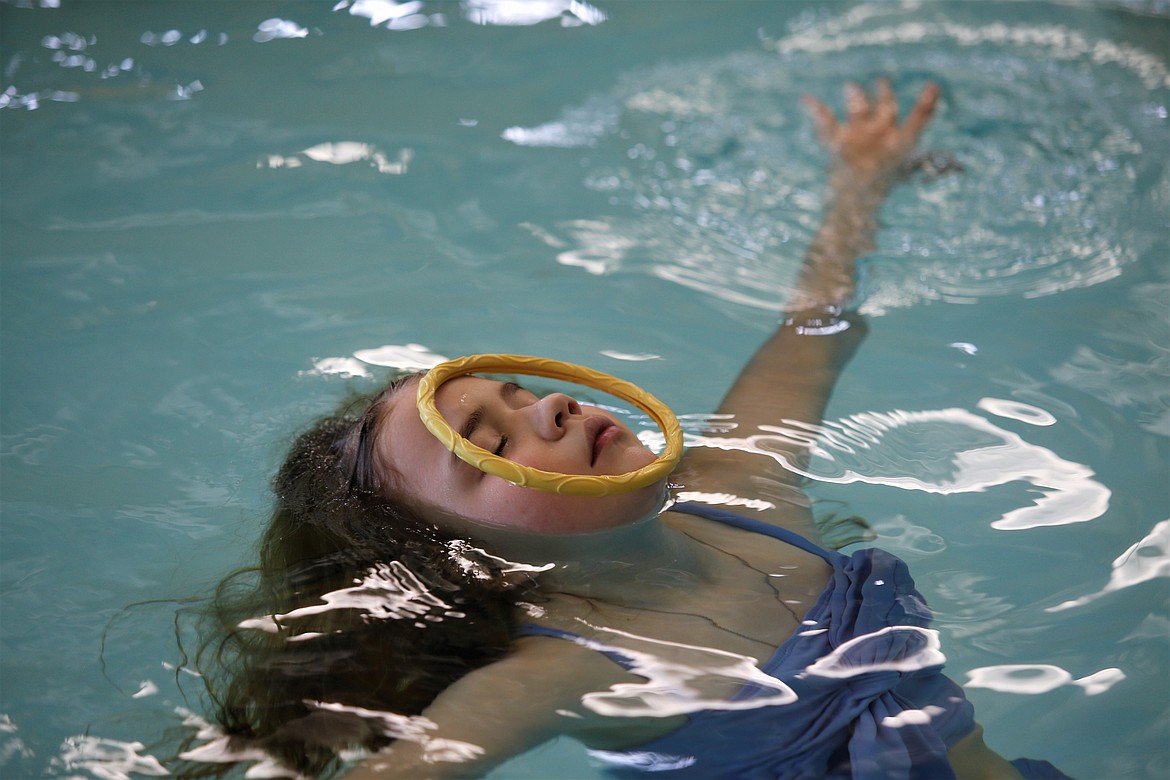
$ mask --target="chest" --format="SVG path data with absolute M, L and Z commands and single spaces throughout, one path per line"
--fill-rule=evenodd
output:
M 583 627 L 597 643 L 647 658 L 650 662 L 701 669 L 734 665 L 740 657 L 757 666 L 769 660 L 779 646 L 800 629 L 801 622 L 823 592 L 831 575 L 831 568 L 822 558 L 773 538 L 708 523 L 683 523 L 680 528 L 706 549 L 709 564 L 703 576 L 665 569 L 643 573 L 645 591 L 662 594 L 662 598 L 634 606 L 587 600 L 568 605 L 567 611 L 560 611 L 564 629 L 580 634 Z M 735 690 L 741 683 L 734 674 L 727 686 L 720 686 L 720 674 L 713 674 L 709 686 Z
M 720 710 L 747 686 L 753 686 L 765 700 L 787 701 L 786 689 L 761 671 L 776 649 L 800 629 L 800 622 L 824 590 L 831 570 L 821 558 L 770 540 L 751 540 L 734 535 L 711 540 L 724 562 L 715 578 L 701 584 L 680 578 L 671 597 L 653 607 L 632 608 L 603 603 L 575 603 L 568 611 L 570 620 L 561 626 L 587 639 L 591 666 L 601 654 L 609 656 L 609 671 L 598 670 L 599 675 L 581 698 L 574 724 L 578 738 L 595 748 L 616 749 L 638 744 L 676 729 L 692 714 L 711 709 Z M 556 609 L 560 620 L 568 614 Z

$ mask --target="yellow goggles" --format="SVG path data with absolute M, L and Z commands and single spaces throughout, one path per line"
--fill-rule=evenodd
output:
M 578 365 L 544 358 L 505 354 L 478 354 L 449 361 L 431 368 L 418 384 L 417 405 L 423 424 L 444 446 L 463 461 L 484 472 L 504 479 L 519 486 L 570 496 L 602 496 L 633 491 L 653 484 L 667 477 L 680 460 L 683 449 L 683 438 L 678 420 L 668 407 L 637 386 L 613 376 Z M 638 470 L 618 475 L 576 475 L 545 471 L 513 462 L 482 449 L 457 433 L 441 416 L 434 401 L 437 389 L 448 380 L 475 372 L 515 374 L 546 377 L 591 387 L 633 404 L 648 414 L 660 428 L 666 440 L 666 448 L 654 462 Z

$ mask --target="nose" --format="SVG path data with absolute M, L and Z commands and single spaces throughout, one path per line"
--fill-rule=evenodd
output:
M 553 393 L 541 399 L 532 408 L 535 415 L 534 425 L 537 432 L 541 437 L 550 440 L 558 440 L 564 435 L 569 418 L 581 414 L 581 408 L 575 399 L 563 393 Z

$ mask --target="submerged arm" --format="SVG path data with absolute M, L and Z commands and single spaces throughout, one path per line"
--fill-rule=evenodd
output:
M 776 330 L 760 347 L 737 378 L 717 411 L 734 416 L 737 428 L 728 435 L 734 439 L 757 433 L 761 425 L 790 427 L 785 420 L 812 426 L 819 424 L 838 375 L 864 336 L 865 325 L 858 315 L 846 313 L 855 291 L 856 259 L 873 248 L 877 211 L 895 182 L 934 110 L 939 90 L 932 84 L 923 89 L 902 125 L 898 123 L 896 100 L 887 81 L 881 80 L 874 100 L 859 85 L 846 86 L 847 118 L 841 124 L 825 105 L 810 97 L 804 98 L 822 141 L 832 154 L 824 217 L 804 259 L 794 291 Z M 721 451 L 704 448 L 689 454 L 680 475 L 689 488 L 709 484 L 712 490 L 758 496 L 761 480 L 789 487 L 797 485 L 798 475 L 773 460 L 761 473 L 761 458 L 735 449 Z M 807 460 L 809 435 L 796 426 L 792 442 L 769 448 L 798 469 Z M 770 519 L 805 533 L 812 533 L 807 513 L 779 507 Z
M 433 780 L 482 777 L 500 764 L 560 735 L 569 735 L 588 742 L 591 729 L 615 729 L 615 724 L 634 739 L 639 735 L 634 719 L 604 718 L 581 707 L 582 695 L 639 679 L 623 671 L 599 651 L 557 638 L 528 637 L 517 640 L 513 652 L 503 659 L 469 673 L 448 687 L 428 706 L 413 733 L 396 740 L 385 751 L 361 760 L 345 774 L 346 780 L 386 780 L 403 777 Z

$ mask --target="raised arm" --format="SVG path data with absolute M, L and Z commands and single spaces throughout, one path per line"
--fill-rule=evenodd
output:
M 864 329 L 858 316 L 846 314 L 855 290 L 857 258 L 873 248 L 876 211 L 901 175 L 921 133 L 933 113 L 939 90 L 932 84 L 924 88 L 903 124 L 899 125 L 897 103 L 887 80 L 879 81 L 875 100 L 856 84 L 846 85 L 847 119 L 842 125 L 824 104 L 807 95 L 804 101 L 816 124 L 820 139 L 832 155 L 825 215 L 805 257 L 798 280 L 775 334 L 759 348 L 723 401 L 721 411 L 734 413 L 742 421 L 775 422 L 781 416 L 817 424 L 840 370 L 858 344 Z
M 877 211 L 892 186 L 903 176 L 920 134 L 932 116 L 939 91 L 933 83 L 924 88 L 903 122 L 899 123 L 897 103 L 888 81 L 880 80 L 874 97 L 854 83 L 845 87 L 847 113 L 843 123 L 821 102 L 806 95 L 804 102 L 815 123 L 821 141 L 832 155 L 824 217 L 804 259 L 797 283 L 773 335 L 764 342 L 739 375 L 717 411 L 734 415 L 737 428 L 728 436 L 739 439 L 757 432 L 760 425 L 784 425 L 785 419 L 812 425 L 820 423 L 831 391 L 840 372 L 864 336 L 865 326 L 860 317 L 848 311 L 855 291 L 856 260 L 873 247 Z M 702 449 L 690 452 L 681 475 L 687 484 L 701 490 L 736 491 L 751 496 L 762 478 L 791 486 L 797 484 L 797 476 L 781 465 L 733 450 L 724 452 Z M 801 465 L 807 457 L 807 446 L 795 440 L 781 451 L 792 464 Z M 794 525 L 789 517 L 777 521 Z

